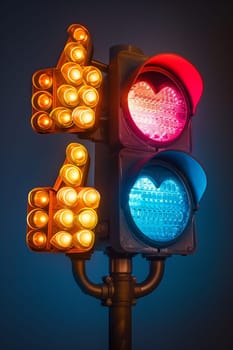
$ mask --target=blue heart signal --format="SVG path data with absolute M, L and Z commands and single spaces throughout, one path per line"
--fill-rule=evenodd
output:
M 159 244 L 167 244 L 171 241 L 172 242 L 179 236 L 180 236 L 188 224 L 191 212 L 190 205 L 190 200 L 188 192 L 183 182 L 175 174 L 171 174 L 171 177 L 164 179 L 160 184 L 156 183 L 155 179 L 150 176 L 142 175 L 137 178 L 130 191 L 128 204 L 132 220 L 136 226 L 137 230 L 144 236 L 144 238 Z

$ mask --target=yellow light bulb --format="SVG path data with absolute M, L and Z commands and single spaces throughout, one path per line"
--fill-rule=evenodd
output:
M 87 85 L 83 85 L 79 90 L 78 93 L 79 97 L 84 104 L 89 107 L 93 107 L 92 108 L 96 106 L 99 100 L 99 95 L 97 90 L 93 87 Z
M 43 110 L 45 111 L 51 108 L 53 100 L 51 94 L 45 91 L 37 91 L 32 97 L 32 105 L 35 109 L 39 110 Z
M 93 209 L 89 208 L 85 208 L 81 210 L 80 211 L 76 216 L 74 220 L 75 225 L 78 227 L 83 228 L 92 229 L 97 225 L 98 219 L 97 213 Z
M 84 206 L 89 207 L 94 209 L 98 208 L 100 200 L 100 196 L 99 192 L 95 189 L 90 187 L 84 187 L 79 193 L 79 197 L 82 202 L 83 202 Z
M 85 28 L 77 27 L 79 28 L 74 29 L 73 34 L 74 41 L 75 40 L 79 42 L 86 43 L 88 40 L 89 36 L 87 30 L 83 29 Z
M 69 249 L 71 248 L 73 244 L 72 239 L 72 235 L 69 233 L 65 231 L 59 231 L 51 238 L 50 243 L 58 249 L 63 250 Z
M 61 128 L 68 128 L 72 126 L 73 124 L 73 120 L 71 110 L 63 107 L 58 107 L 54 109 L 53 109 L 50 114 L 51 118 L 55 121 L 56 125 Z
M 37 131 L 41 131 L 41 132 L 45 131 L 45 132 L 53 127 L 53 121 L 50 117 L 46 112 L 38 112 L 34 114 L 31 119 L 31 124 L 33 128 Z
M 84 79 L 88 85 L 90 85 L 93 87 L 97 88 L 101 85 L 102 81 L 102 75 L 100 70 L 95 67 L 91 66 L 86 66 L 83 71 L 83 75 Z
M 88 152 L 86 148 L 81 144 L 77 143 L 71 143 L 67 146 L 66 151 L 66 156 L 69 162 L 70 162 L 78 166 L 82 166 L 85 165 L 88 159 Z
M 95 236 L 93 231 L 85 229 L 84 229 L 77 232 L 73 235 L 73 242 L 75 247 L 79 248 L 83 248 L 86 250 L 88 250 L 92 248 L 94 244 L 94 242 Z
M 53 80 L 52 76 L 46 73 L 43 73 L 39 75 L 38 79 L 38 83 L 40 87 L 41 88 L 46 89 L 48 89 L 52 86 Z
M 73 110 L 72 115 L 74 124 L 80 128 L 85 129 L 87 129 L 93 127 L 95 124 L 95 114 L 94 110 L 89 107 L 83 106 L 78 106 Z
M 64 164 L 60 170 L 60 175 L 65 184 L 69 186 L 80 186 L 82 179 L 82 173 L 81 169 L 71 164 Z
M 43 93 L 38 96 L 38 105 L 41 109 L 46 110 L 50 108 L 52 104 L 52 100 L 50 96 L 46 93 Z
M 29 192 L 28 198 L 29 204 L 33 206 L 42 208 L 46 207 L 49 203 L 49 195 L 48 191 L 38 189 L 40 190 L 33 190 Z
M 39 70 L 34 73 L 32 79 L 33 86 L 39 89 L 50 89 L 53 83 L 53 81 L 52 70 Z
M 46 247 L 47 241 L 47 237 L 45 233 L 43 232 L 35 232 L 32 236 L 32 242 L 35 247 L 39 249 L 42 249 Z
M 57 95 L 60 102 L 64 105 L 68 107 L 74 107 L 78 105 L 79 101 L 79 97 L 78 92 L 76 88 L 70 85 L 68 85 L 64 84 L 60 86 L 57 91 Z
M 78 199 L 78 195 L 75 189 L 71 187 L 63 187 L 58 191 L 56 196 L 59 203 L 68 207 L 75 207 L 77 203 Z
M 67 82 L 76 85 L 80 85 L 82 82 L 83 72 L 82 67 L 78 64 L 71 62 L 67 62 L 62 66 L 61 71 L 63 76 Z
M 74 213 L 69 209 L 60 209 L 55 213 L 54 218 L 55 223 L 61 228 L 66 229 L 72 228 L 74 223 Z
M 32 228 L 42 228 L 46 226 L 48 222 L 49 218 L 47 213 L 43 210 L 34 209 L 29 213 L 27 217 L 27 221 L 28 225 Z
M 68 43 L 65 47 L 64 51 L 68 59 L 79 64 L 83 64 L 85 62 L 87 54 L 86 50 L 82 44 L 70 43 Z

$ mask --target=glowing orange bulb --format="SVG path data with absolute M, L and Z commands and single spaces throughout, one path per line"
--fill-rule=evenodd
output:
M 73 121 L 75 125 L 82 129 L 87 129 L 93 127 L 95 124 L 95 114 L 94 110 L 89 107 L 83 106 L 79 106 L 75 108 L 72 113 Z
M 40 110 L 49 110 L 52 105 L 53 100 L 52 99 L 52 95 L 49 93 L 45 91 L 39 91 L 34 94 L 33 93 L 32 100 L 32 105 L 35 109 Z
M 99 100 L 99 95 L 97 91 L 94 87 L 91 87 L 87 85 L 85 85 L 81 87 L 78 92 L 80 98 L 83 102 L 83 103 L 89 107 L 93 107 L 92 108 L 96 106 Z
M 41 249 L 45 248 L 47 243 L 47 237 L 45 233 L 41 232 L 35 232 L 32 237 L 32 242 L 33 244 L 36 248 Z
M 78 199 L 78 195 L 75 189 L 71 187 L 62 187 L 57 193 L 56 197 L 57 197 L 58 202 L 62 205 L 69 206 L 67 207 L 72 207 L 76 206 Z
M 93 247 L 94 243 L 94 239 L 95 237 L 94 232 L 89 230 L 84 229 L 77 232 L 73 235 L 73 242 L 76 248 L 83 248 L 90 249 Z
M 47 89 L 51 87 L 53 82 L 52 76 L 46 73 L 41 73 L 43 74 L 39 75 L 38 82 L 39 86 L 44 89 Z
M 59 231 L 51 238 L 50 243 L 58 249 L 63 250 L 71 248 L 73 244 L 72 239 L 72 235 L 69 233 L 65 231 Z
M 75 85 L 80 85 L 82 82 L 83 72 L 82 67 L 78 64 L 71 62 L 67 62 L 62 66 L 61 71 L 63 76 L 68 83 L 71 83 Z
M 41 93 L 38 97 L 38 106 L 42 109 L 46 110 L 50 108 L 52 104 L 52 98 L 46 93 Z
M 94 209 L 89 208 L 85 208 L 81 210 L 75 218 L 74 221 L 76 226 L 83 228 L 92 229 L 97 225 L 98 219 L 97 214 Z
M 57 211 L 54 216 L 54 220 L 59 227 L 65 229 L 72 228 L 74 223 L 74 213 L 69 209 L 61 209 Z
M 33 128 L 37 131 L 41 131 L 41 132 L 45 131 L 45 132 L 53 127 L 53 121 L 50 117 L 46 112 L 38 112 L 34 114 L 31 119 L 31 124 Z
M 46 114 L 42 114 L 38 117 L 37 122 L 38 125 L 41 129 L 46 130 L 52 127 L 52 123 L 53 125 L 51 118 Z
M 60 170 L 60 175 L 65 184 L 69 186 L 80 186 L 82 179 L 82 171 L 77 167 L 71 164 L 64 164 Z
M 28 197 L 29 203 L 33 206 L 34 206 L 38 207 L 43 208 L 47 206 L 49 202 L 49 195 L 48 191 L 42 190 L 32 190 L 31 192 L 30 190 Z
M 39 70 L 34 73 L 32 78 L 32 82 L 35 88 L 36 87 L 38 89 L 50 89 L 53 83 L 53 75 L 52 70 Z
M 78 92 L 76 88 L 70 85 L 66 85 L 64 84 L 59 87 L 57 91 L 57 95 L 60 102 L 64 105 L 68 107 L 74 107 L 78 105 L 79 99 Z
M 81 42 L 86 43 L 89 37 L 88 33 L 84 28 L 79 27 L 75 29 L 74 28 L 73 34 L 73 38 L 77 41 Z
M 98 208 L 100 200 L 100 196 L 99 192 L 95 189 L 90 187 L 84 187 L 79 193 L 79 197 L 80 199 L 86 207 L 89 207 L 94 209 Z
M 83 76 L 87 84 L 92 86 L 93 87 L 97 88 L 101 85 L 102 79 L 102 75 L 100 71 L 100 70 L 95 67 L 91 66 L 86 66 L 88 67 L 85 67 L 83 72 Z
M 68 43 L 65 47 L 64 51 L 69 60 L 81 64 L 83 64 L 86 59 L 87 52 L 83 45 L 74 43 Z
M 64 128 L 68 128 L 72 126 L 73 124 L 73 120 L 71 112 L 71 110 L 63 107 L 58 107 L 54 109 L 53 109 L 50 114 L 51 117 L 55 122 L 58 127 Z
M 49 219 L 48 215 L 45 211 L 41 210 L 39 210 L 35 209 L 30 212 L 27 217 L 27 221 L 28 225 L 32 228 L 42 228 L 46 226 L 47 224 Z
M 71 143 L 67 146 L 66 151 L 66 156 L 69 161 L 79 166 L 85 165 L 88 159 L 88 152 L 86 148 L 81 144 L 77 143 Z

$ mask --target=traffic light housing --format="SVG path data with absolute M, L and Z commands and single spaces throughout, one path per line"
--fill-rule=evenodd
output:
M 35 132 L 42 133 L 83 133 L 89 131 L 93 131 L 98 128 L 99 118 L 99 107 L 101 104 L 101 91 L 103 79 L 103 74 L 98 68 L 92 64 L 92 44 L 89 31 L 83 26 L 78 25 L 71 25 L 68 29 L 68 39 L 57 64 L 56 68 L 51 68 L 39 70 L 34 73 L 32 79 L 32 112 L 31 125 Z
M 70 143 L 66 149 L 66 158 L 59 172 L 59 175 L 53 187 L 34 188 L 28 195 L 27 226 L 27 233 L 26 238 L 27 244 L 32 250 L 40 252 L 65 252 L 70 254 L 77 253 L 85 253 L 93 248 L 95 240 L 95 228 L 98 222 L 98 210 L 100 199 L 100 194 L 95 188 L 86 186 L 86 182 L 89 165 L 89 157 L 87 149 L 82 145 L 78 143 Z
M 195 213 L 206 186 L 206 176 L 204 171 L 197 161 L 190 155 L 192 148 L 191 122 L 203 90 L 202 80 L 199 73 L 191 63 L 182 57 L 174 54 L 161 54 L 149 58 L 142 53 L 140 49 L 129 46 L 116 46 L 111 49 L 110 54 L 109 76 L 110 92 L 110 137 L 109 141 L 111 150 L 111 199 L 112 207 L 110 215 L 110 229 L 111 245 L 117 251 L 124 253 L 139 253 L 155 256 L 168 256 L 174 254 L 188 255 L 195 250 L 196 244 Z
M 117 46 L 110 49 L 109 79 L 110 83 L 110 113 L 111 117 L 110 126 L 110 142 L 113 147 L 124 147 L 141 150 L 152 151 L 171 147 L 186 151 L 191 151 L 191 116 L 195 113 L 197 105 L 202 94 L 203 86 L 202 80 L 199 73 L 191 63 L 182 57 L 175 54 L 162 54 L 156 55 L 150 58 L 144 55 L 140 49 L 129 46 L 124 47 Z

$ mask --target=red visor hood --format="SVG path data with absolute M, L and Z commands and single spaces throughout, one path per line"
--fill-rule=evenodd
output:
M 139 74 L 143 71 L 143 67 L 154 66 L 158 66 L 167 70 L 175 75 L 179 79 L 186 89 L 189 95 L 190 100 L 191 104 L 191 111 L 193 115 L 196 110 L 197 105 L 199 101 L 203 91 L 203 82 L 201 77 L 199 73 L 195 67 L 188 61 L 179 55 L 167 53 L 165 54 L 159 54 L 154 56 L 147 60 L 141 68 Z

